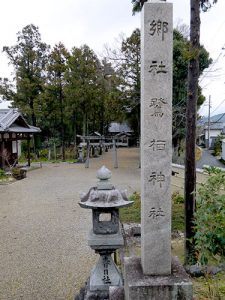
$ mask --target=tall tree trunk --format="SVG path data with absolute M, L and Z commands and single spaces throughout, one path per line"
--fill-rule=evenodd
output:
M 185 219 L 186 226 L 185 235 L 186 239 L 185 246 L 185 261 L 186 265 L 196 263 L 195 250 L 195 245 L 193 238 L 195 233 L 193 227 L 194 213 L 196 209 L 195 195 L 196 187 L 196 166 L 195 157 L 196 135 L 196 121 L 197 107 L 198 89 L 199 67 L 199 55 L 200 21 L 200 0 L 190 0 L 191 8 L 190 35 L 190 59 L 188 69 L 188 93 L 186 119 L 186 147 L 185 170 Z
M 34 100 L 32 97 L 30 100 L 30 108 L 32 112 L 31 116 L 32 124 L 32 125 L 36 127 L 37 125 L 37 120 L 34 109 Z M 33 149 L 35 156 L 36 160 L 38 156 L 38 138 L 37 134 L 34 134 L 33 137 Z
M 76 155 L 78 154 L 77 147 L 77 142 L 76 131 L 77 133 L 76 128 L 76 114 L 74 110 L 72 116 L 73 128 L 72 126 L 73 130 L 73 134 L 74 150 L 74 158 L 75 160 L 78 156 Z
M 63 95 L 61 83 L 60 84 L 59 96 L 60 100 L 60 117 L 61 121 L 60 119 L 61 125 L 61 137 L 62 153 L 62 160 L 65 161 L 65 131 L 64 120 L 63 103 Z
M 85 136 L 86 136 L 87 132 L 86 131 L 86 121 L 87 117 L 86 116 L 86 112 L 83 113 L 83 118 L 82 131 L 82 135 Z
M 35 126 L 37 125 L 36 117 L 34 109 L 34 100 L 33 98 L 29 98 L 29 106 L 31 110 L 31 115 L 32 125 Z

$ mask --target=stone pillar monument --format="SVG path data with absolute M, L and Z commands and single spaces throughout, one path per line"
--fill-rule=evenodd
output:
M 141 204 L 141 258 L 137 257 L 124 258 L 125 296 L 127 300 L 134 300 L 139 299 L 146 300 L 150 299 L 161 300 L 192 300 L 192 284 L 184 270 L 177 259 L 171 259 L 171 193 L 170 189 L 171 183 L 172 143 L 172 68 L 173 61 L 172 59 L 173 45 L 173 27 L 172 4 L 164 1 L 154 0 L 150 0 L 144 4 L 142 11 L 141 46 Z
M 171 177 L 172 147 L 172 67 L 173 35 L 173 27 L 172 4 L 160 1 L 151 1 L 145 4 L 142 14 L 141 57 L 141 123 L 141 188 L 142 210 L 141 216 L 142 222 L 142 251 L 141 255 L 143 272 L 147 275 L 167 275 L 171 273 L 171 195 L 170 191 Z

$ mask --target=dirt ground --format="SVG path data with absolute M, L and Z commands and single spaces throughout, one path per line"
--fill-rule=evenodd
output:
M 98 158 L 91 159 L 89 169 L 85 169 L 84 164 L 71 164 L 67 163 L 53 164 L 46 164 L 40 169 L 28 172 L 27 178 L 8 185 L 0 185 L 0 238 L 1 242 L 0 253 L 0 300 L 15 300 L 19 299 L 30 300 L 66 300 L 72 300 L 79 289 L 84 283 L 96 261 L 97 256 L 87 245 L 87 236 L 91 226 L 91 211 L 79 207 L 79 192 L 85 192 L 97 182 L 96 172 L 103 164 L 112 170 L 112 182 L 121 189 L 127 189 L 129 195 L 140 189 L 139 149 L 122 149 L 118 149 L 118 169 L 114 169 L 111 151 Z
M 57 164 L 43 164 L 42 168 L 28 172 L 27 178 L 8 185 L 0 185 L 0 239 L 1 243 L 0 250 L 0 300 L 15 300 L 19 299 L 30 300 L 72 300 L 87 278 L 98 257 L 87 245 L 87 236 L 91 226 L 91 210 L 82 209 L 78 204 L 80 192 L 84 192 L 97 183 L 96 172 L 103 164 L 112 171 L 112 182 L 120 189 L 126 189 L 129 196 L 135 191 L 140 192 L 139 148 L 118 148 L 118 169 L 114 168 L 112 151 L 105 153 L 100 157 L 91 159 L 89 168 L 87 170 L 84 164 L 61 163 Z M 183 192 L 184 173 L 182 169 L 172 168 L 179 173 L 172 177 L 172 192 L 177 190 Z M 198 174 L 198 182 L 205 181 L 205 175 Z

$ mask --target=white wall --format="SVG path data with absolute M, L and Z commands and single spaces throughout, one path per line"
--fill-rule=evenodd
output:
M 219 130 L 214 129 L 216 130 L 210 130 L 210 137 L 216 137 L 222 133 L 222 130 L 217 129 Z M 208 139 L 208 130 L 205 130 L 205 139 Z
M 222 143 L 222 150 L 221 157 L 224 161 L 225 159 L 225 140 L 223 140 Z
M 17 150 L 16 141 L 12 141 L 12 153 L 17 153 Z M 22 156 L 21 155 L 21 142 L 19 139 L 18 144 L 18 157 Z
M 214 138 L 221 134 L 222 132 L 222 130 L 217 129 L 219 130 L 214 129 L 216 130 L 210 130 L 209 136 L 210 134 L 210 141 L 209 146 L 211 146 L 212 140 L 211 138 L 214 137 Z M 205 140 L 208 141 L 208 131 L 206 128 L 205 133 Z M 207 146 L 207 143 L 206 144 Z

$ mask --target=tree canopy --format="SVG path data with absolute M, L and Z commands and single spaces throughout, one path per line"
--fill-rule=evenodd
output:
M 3 51 L 7 54 L 10 64 L 14 67 L 15 77 L 14 79 L 16 84 L 14 89 L 12 89 L 12 84 L 10 85 L 7 79 L 1 81 L 1 90 L 5 99 L 12 101 L 12 105 L 22 109 L 30 118 L 32 125 L 36 126 L 36 121 L 35 104 L 39 96 L 43 90 L 43 86 L 45 78 L 45 72 L 44 72 L 47 61 L 49 46 L 41 41 L 41 37 L 38 29 L 39 28 L 31 24 L 23 28 L 22 31 L 17 33 L 17 45 L 9 47 L 7 46 L 3 47 Z
M 140 30 L 135 28 L 130 37 L 122 39 L 119 51 L 112 50 L 108 55 L 108 57 L 113 65 L 114 63 L 117 72 L 121 78 L 121 86 L 123 90 L 123 103 L 126 116 L 135 132 L 139 135 L 140 129 L 140 65 L 141 61 L 140 50 Z M 180 141 L 185 135 L 185 121 L 186 117 L 185 112 L 186 108 L 187 96 L 188 66 L 189 55 L 188 57 L 189 42 L 188 38 L 183 35 L 178 29 L 175 28 L 173 38 L 173 140 L 174 146 L 178 145 Z M 211 64 L 212 60 L 209 58 L 209 54 L 203 46 L 200 47 L 200 74 Z M 201 105 L 205 99 L 201 92 L 201 88 L 199 85 L 198 90 L 198 105 Z
M 76 135 L 81 134 L 85 135 L 98 130 L 102 135 L 108 127 L 111 121 L 123 119 L 123 114 L 120 103 L 121 93 L 121 81 L 114 69 L 106 60 L 100 60 L 91 48 L 86 45 L 79 47 L 73 47 L 71 51 L 67 50 L 62 43 L 58 43 L 52 48 L 42 41 L 38 28 L 32 24 L 26 26 L 17 35 L 17 43 L 12 47 L 5 46 L 3 49 L 7 55 L 10 63 L 14 69 L 14 77 L 12 81 L 6 78 L 0 79 L 0 93 L 5 100 L 10 100 L 13 106 L 21 110 L 32 125 L 41 127 L 42 131 L 41 135 L 42 139 L 47 141 L 53 138 L 59 140 L 62 147 L 62 155 L 64 159 L 64 152 L 65 144 L 76 143 Z
M 142 8 L 145 2 L 149 1 L 147 0 L 131 0 L 131 1 L 133 5 L 133 13 L 135 14 L 137 12 L 141 11 Z M 200 0 L 200 6 L 203 11 L 207 11 L 210 7 L 211 9 L 212 4 L 218 3 L 216 2 L 219 0 L 211 0 L 213 1 L 207 0 Z
M 105 134 L 110 122 L 127 120 L 136 134 L 140 136 L 140 29 L 135 29 L 130 36 L 122 38 L 119 51 L 113 49 L 104 60 L 100 60 L 93 50 L 86 45 L 79 47 L 73 47 L 70 52 L 61 42 L 57 44 L 52 48 L 42 41 L 38 27 L 31 24 L 26 26 L 17 34 L 18 38 L 16 45 L 3 48 L 13 66 L 15 75 L 12 83 L 6 78 L 0 80 L 0 92 L 6 100 L 12 100 L 12 106 L 20 109 L 34 126 L 39 126 L 42 130 L 42 140 L 48 140 L 54 138 L 58 139 L 63 149 L 72 142 L 76 145 L 76 135 L 81 134 L 85 135 L 95 131 Z M 185 134 L 185 114 L 188 62 L 188 54 L 189 40 L 178 30 L 174 30 L 174 59 L 173 66 L 174 70 L 173 77 L 173 140 L 175 146 Z M 200 57 L 200 73 L 211 63 L 208 52 L 201 46 Z M 199 86 L 199 105 L 204 99 Z

